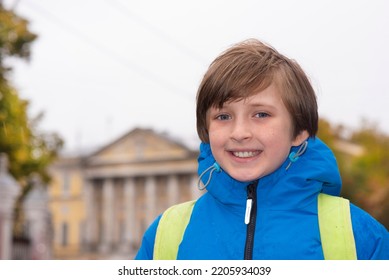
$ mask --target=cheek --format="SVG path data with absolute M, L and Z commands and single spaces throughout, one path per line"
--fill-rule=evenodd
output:
M 270 145 L 280 145 L 281 143 L 290 142 L 292 141 L 292 134 L 288 126 L 282 125 L 277 125 L 279 126 L 266 127 L 268 128 L 262 130 L 262 137 L 266 139 L 267 143 Z
M 223 138 L 220 133 L 216 133 L 213 131 L 209 131 L 209 143 L 211 147 L 212 151 L 213 150 L 217 147 L 219 147 L 223 145 Z
M 210 123 L 212 124 L 208 125 L 208 132 L 209 140 L 212 141 L 220 141 L 220 139 L 225 139 L 226 135 L 225 137 L 226 132 L 224 128 L 223 130 L 223 127 L 214 123 Z
M 277 124 L 279 125 L 274 126 L 272 130 L 273 138 L 274 139 L 282 140 L 284 142 L 292 143 L 293 141 L 293 128 L 291 123 L 289 122 L 281 122 Z
M 216 131 L 218 130 L 212 130 L 212 128 L 209 132 L 209 142 L 212 153 L 215 158 L 215 160 L 219 162 L 222 158 L 224 153 L 224 149 L 226 142 L 226 138 L 223 134 L 223 133 Z
M 290 131 L 286 128 L 282 129 L 276 129 L 271 131 L 267 134 L 266 141 L 266 145 L 269 149 L 270 152 L 271 150 L 272 156 L 273 156 L 279 160 L 283 160 L 287 158 L 289 154 L 290 150 L 292 146 L 292 136 Z

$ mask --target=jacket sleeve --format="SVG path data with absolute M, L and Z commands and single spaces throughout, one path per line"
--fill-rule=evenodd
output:
M 149 227 L 146 231 L 143 237 L 141 245 L 135 257 L 135 260 L 152 260 L 153 258 L 154 243 L 157 229 L 161 215 L 154 220 L 154 221 Z
M 356 244 L 357 256 L 359 260 L 389 260 L 389 233 L 386 228 L 365 211 L 352 204 L 350 204 L 351 213 L 354 236 Z

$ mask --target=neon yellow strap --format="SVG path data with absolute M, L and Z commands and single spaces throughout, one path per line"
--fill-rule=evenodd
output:
M 355 260 L 357 259 L 355 243 L 352 227 L 349 202 L 347 199 L 324 194 L 320 194 L 318 198 L 318 211 L 321 240 L 324 257 L 327 260 Z
M 173 260 L 177 259 L 178 248 L 183 238 L 184 233 L 189 221 L 193 207 L 195 203 L 195 200 L 187 202 L 181 204 L 175 205 L 167 209 L 163 214 L 159 222 L 155 239 L 153 258 L 155 260 Z
M 352 227 L 350 212 L 349 201 L 343 198 L 323 194 L 319 194 L 318 199 L 318 215 L 322 247 L 325 260 L 353 260 L 357 259 L 355 243 Z M 174 205 L 165 211 L 160 220 L 157 230 L 154 248 L 154 255 L 153 259 L 158 260 L 174 260 L 177 258 L 178 248 L 181 242 L 192 212 L 195 201 L 190 201 L 185 203 Z

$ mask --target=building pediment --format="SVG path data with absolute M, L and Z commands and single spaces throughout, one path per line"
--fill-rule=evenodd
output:
M 131 131 L 113 142 L 102 148 L 93 154 L 86 158 L 86 162 L 87 166 L 117 164 L 153 162 L 160 161 L 167 161 L 187 159 L 193 156 L 193 152 L 186 147 L 179 143 L 162 134 L 157 133 L 149 129 L 140 129 L 138 128 Z

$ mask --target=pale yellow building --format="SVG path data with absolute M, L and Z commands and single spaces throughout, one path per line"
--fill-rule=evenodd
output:
M 85 233 L 85 205 L 83 191 L 82 158 L 60 158 L 51 169 L 52 171 L 53 180 L 49 188 L 49 205 L 52 216 L 53 229 L 54 233 L 53 248 L 54 257 L 59 259 L 78 258 L 82 252 Z
M 73 158 L 61 158 L 52 168 L 53 180 L 50 190 L 50 208 L 52 213 L 54 232 L 53 254 L 55 258 L 64 259 L 81 259 L 85 258 L 98 259 L 125 259 L 132 258 L 140 244 L 144 232 L 157 215 L 169 206 L 181 202 L 197 198 L 201 194 L 197 189 L 197 159 L 198 151 L 193 151 L 182 144 L 154 131 L 145 129 L 135 129 L 99 150 L 85 157 Z

